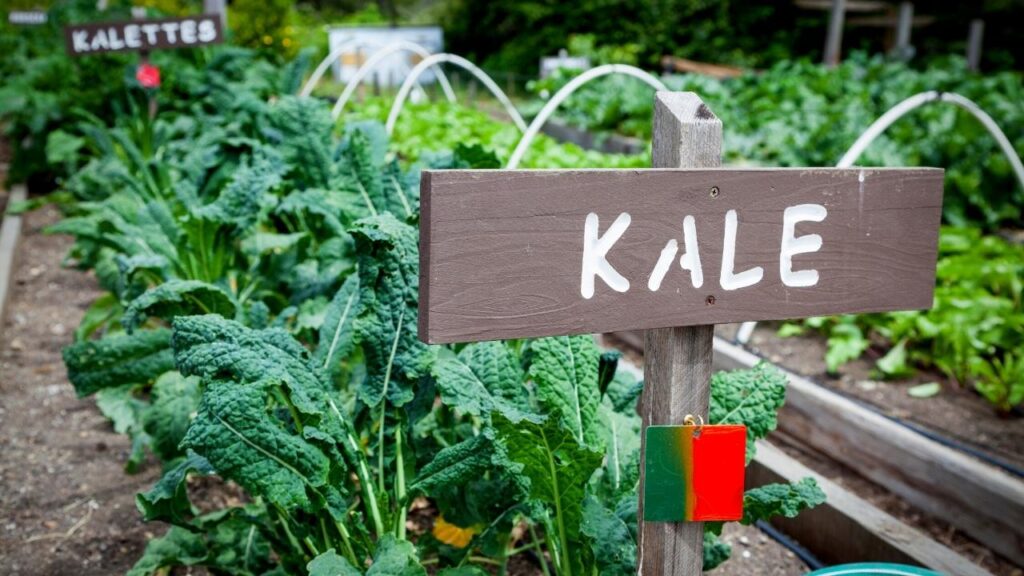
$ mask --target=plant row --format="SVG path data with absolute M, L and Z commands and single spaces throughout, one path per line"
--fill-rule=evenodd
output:
M 1024 153 L 1024 76 L 1013 71 L 980 76 L 967 70 L 962 59 L 950 59 L 923 70 L 881 58 L 856 54 L 837 67 L 827 68 L 808 61 L 781 60 L 768 69 L 721 80 L 694 74 L 662 77 L 671 90 L 696 91 L 724 124 L 724 162 L 773 166 L 834 166 L 872 122 L 905 98 L 924 91 L 954 92 L 974 101 L 1000 125 L 1020 156 Z M 1001 226 L 1020 226 L 1024 200 L 1024 190 L 1017 182 L 1008 161 L 985 128 L 970 113 L 951 105 L 931 104 L 907 114 L 876 139 L 857 163 L 866 166 L 938 166 L 946 169 L 945 222 L 956 226 L 973 225 L 990 231 Z M 631 77 L 605 77 L 582 87 L 562 105 L 558 116 L 569 123 L 595 132 L 608 131 L 649 139 L 651 126 L 651 88 Z M 530 85 L 537 98 L 524 111 L 533 112 L 579 71 L 565 70 Z
M 336 131 L 323 101 L 293 97 L 297 67 L 272 67 L 237 49 L 210 49 L 193 61 L 167 61 L 164 74 L 183 79 L 175 88 L 147 94 L 130 85 L 109 121 L 84 113 L 49 136 L 46 152 L 65 177 L 56 196 L 67 216 L 48 231 L 74 236 L 69 261 L 94 273 L 105 293 L 90 306 L 63 357 L 78 394 L 96 396 L 99 407 L 133 443 L 128 468 L 137 468 L 151 452 L 164 464 L 163 478 L 136 501 L 144 519 L 171 524 L 168 533 L 151 541 L 131 574 L 153 574 L 171 566 L 202 566 L 223 574 L 425 574 L 429 565 L 449 574 L 478 574 L 490 564 L 504 571 L 511 556 L 527 553 L 547 574 L 620 574 L 634 571 L 640 422 L 635 406 L 643 384 L 617 368 L 619 354 L 600 350 L 590 336 L 428 347 L 416 338 L 418 295 L 418 175 L 420 168 L 492 167 L 498 159 L 483 147 L 457 143 L 450 152 L 420 153 L 410 166 L 375 122 L 349 122 Z M 747 424 L 750 460 L 756 440 L 771 431 L 785 392 L 785 376 L 766 364 L 750 370 L 714 376 L 710 422 Z M 775 515 L 792 516 L 824 499 L 812 480 L 752 488 L 745 493 L 744 524 Z M 705 567 L 711 569 L 729 556 L 719 523 L 708 523 L 705 536 Z M 245 493 L 241 498 L 204 498 L 196 484 L 229 493 L 235 485 Z M 409 513 L 426 508 L 434 520 L 432 532 L 412 521 Z
M 931 104 L 896 123 L 869 148 L 858 164 L 890 166 L 934 165 L 947 168 L 943 219 L 952 224 L 942 227 L 933 309 L 922 311 L 812 319 L 802 324 L 785 324 L 779 335 L 794 335 L 810 327 L 828 337 L 827 368 L 832 374 L 873 347 L 882 348 L 876 367 L 880 378 L 908 377 L 916 367 L 937 370 L 959 385 L 974 388 L 1003 415 L 1024 404 L 1024 246 L 983 231 L 998 226 L 1020 226 L 1024 200 L 1024 189 L 1015 181 L 1009 164 L 981 124 L 963 110 Z M 874 119 L 908 95 L 931 89 L 954 91 L 973 99 L 994 116 L 1024 155 L 1024 85 L 1019 74 L 971 75 L 955 60 L 946 67 L 917 72 L 903 64 L 857 57 L 832 70 L 808 63 L 783 62 L 761 73 L 720 81 L 694 75 L 663 78 L 674 89 L 695 90 L 724 121 L 726 160 L 733 163 L 791 166 L 833 165 Z M 603 79 L 582 89 L 567 101 L 562 118 L 592 131 L 610 130 L 648 137 L 650 129 L 650 88 L 629 77 Z M 534 84 L 535 92 L 550 94 L 575 74 L 566 71 Z

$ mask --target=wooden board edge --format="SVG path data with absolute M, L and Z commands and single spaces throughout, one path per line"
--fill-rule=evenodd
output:
M 747 470 L 748 487 L 777 482 L 794 482 L 806 477 L 812 477 L 827 495 L 827 501 L 817 508 L 803 512 L 795 519 L 779 519 L 773 523 L 821 558 L 837 563 L 876 560 L 919 564 L 945 573 L 969 576 L 991 575 L 988 571 L 922 532 L 902 522 L 812 470 L 783 452 L 769 442 L 763 440 L 757 443 L 757 454 Z M 643 371 L 627 358 L 619 360 L 619 369 L 624 370 L 639 378 L 643 378 Z M 643 332 L 615 333 L 616 337 L 632 345 L 631 340 L 639 336 L 642 345 Z M 715 338 L 716 369 L 721 369 L 717 355 L 719 338 Z M 843 534 L 843 539 L 829 540 L 826 536 L 836 533 Z M 750 366 L 737 363 L 727 369 L 746 368 Z M 752 359 L 757 356 L 747 353 Z
M 919 564 L 942 573 L 964 576 L 978 576 L 991 575 L 988 571 L 951 549 L 931 538 L 928 534 L 908 525 L 820 475 L 765 440 L 757 443 L 757 454 L 748 468 L 748 486 L 756 486 L 777 482 L 794 482 L 807 477 L 814 478 L 827 497 L 826 502 L 818 507 L 803 512 L 794 519 L 779 518 L 771 522 L 827 562 L 884 561 Z
M 429 287 L 430 255 L 431 236 L 430 232 L 431 212 L 431 191 L 432 171 L 425 170 L 421 173 L 420 186 L 419 252 L 419 274 L 418 285 L 419 303 L 417 327 L 419 339 L 424 343 L 433 344 L 437 343 L 429 340 L 430 331 L 428 310 L 431 304 Z
M 21 235 L 22 219 L 20 215 L 9 214 L 5 213 L 0 228 L 0 331 L 6 318 L 7 305 L 16 264 Z M 27 189 L 22 183 L 13 186 L 7 202 L 7 208 L 16 203 L 23 202 L 27 197 Z
M 947 521 L 978 541 L 1015 563 L 1021 563 L 1024 552 L 1018 544 L 1024 540 L 1024 524 L 1014 523 L 1010 516 L 1024 514 L 1024 482 L 995 467 L 939 443 L 878 413 L 789 371 L 783 370 L 789 378 L 786 403 L 779 415 L 779 429 L 850 467 L 862 471 L 863 475 L 900 496 L 919 509 Z M 748 368 L 763 360 L 759 356 L 716 336 L 714 343 L 715 370 Z M 881 466 L 878 458 L 868 460 L 862 456 L 863 448 L 872 444 L 883 446 L 889 453 Z M 833 415 L 812 422 L 807 414 Z M 837 438 L 845 438 L 842 449 L 836 449 Z M 933 494 L 921 487 L 936 487 Z M 806 429 L 813 429 L 815 434 L 806 434 Z M 823 423 L 833 429 L 822 429 Z

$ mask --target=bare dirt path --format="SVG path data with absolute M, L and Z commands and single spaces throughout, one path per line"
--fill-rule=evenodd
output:
M 96 408 L 93 399 L 78 399 L 67 380 L 59 350 L 68 343 L 86 307 L 100 294 L 94 278 L 75 270 L 60 268 L 60 263 L 71 243 L 68 237 L 43 236 L 40 229 L 58 220 L 59 212 L 49 207 L 26 216 L 7 314 L 0 336 L 0 573 L 7 575 L 92 575 L 123 574 L 141 554 L 149 533 L 163 533 L 164 527 L 143 525 L 134 504 L 134 493 L 149 486 L 159 476 L 159 466 L 149 461 L 138 475 L 126 475 L 122 467 L 129 447 L 126 437 L 115 434 Z

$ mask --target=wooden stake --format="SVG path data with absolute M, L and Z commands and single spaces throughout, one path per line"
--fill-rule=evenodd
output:
M 967 69 L 973 71 L 978 71 L 980 68 L 980 63 L 982 52 L 982 46 L 984 30 L 984 21 L 980 19 L 973 19 L 970 24 L 966 59 L 967 57 Z
M 831 66 L 837 66 L 840 60 L 843 30 L 846 5 L 846 0 L 832 0 L 824 57 L 824 64 Z
M 709 401 L 709 384 L 712 361 L 713 325 L 657 329 L 645 331 L 645 385 L 641 403 L 643 430 L 653 424 L 682 424 L 686 414 L 699 415 L 707 421 Z M 721 165 L 722 124 L 695 93 L 658 92 L 655 97 L 652 161 L 654 168 L 700 168 L 717 167 Z M 643 489 L 646 452 L 645 440 L 642 434 L 640 471 L 638 573 L 653 576 L 695 576 L 702 572 L 703 523 L 695 522 L 681 523 L 643 523 L 644 494 Z M 713 305 L 713 294 L 708 294 L 708 305 Z

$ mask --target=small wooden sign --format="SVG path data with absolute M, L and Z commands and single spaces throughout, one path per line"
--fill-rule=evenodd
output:
M 762 169 L 544 170 L 474 170 L 424 171 L 421 186 L 421 258 L 419 336 L 428 343 L 442 343 L 643 329 L 926 308 L 932 304 L 939 223 L 941 218 L 943 170 L 932 168 L 899 169 L 766 168 Z
M 189 17 L 94 23 L 65 26 L 64 30 L 67 53 L 72 56 L 79 56 L 103 53 L 184 48 L 223 43 L 223 33 L 219 16 L 210 14 Z

